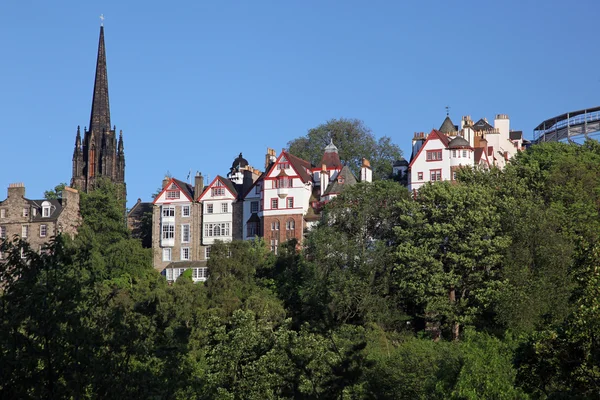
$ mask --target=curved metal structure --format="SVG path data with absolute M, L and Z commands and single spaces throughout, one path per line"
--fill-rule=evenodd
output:
M 592 108 L 570 112 L 554 117 L 542 122 L 534 130 L 534 139 L 535 143 L 550 141 L 572 141 L 577 137 L 583 136 L 587 139 L 591 134 L 600 133 L 600 107 Z

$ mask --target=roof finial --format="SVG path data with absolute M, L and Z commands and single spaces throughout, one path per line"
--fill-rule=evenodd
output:
M 103 14 L 101 14 L 99 18 L 100 18 L 101 21 L 100 26 L 103 26 L 103 23 L 105 18 Z
M 449 114 L 450 106 L 445 106 L 446 111 L 446 115 L 449 116 Z

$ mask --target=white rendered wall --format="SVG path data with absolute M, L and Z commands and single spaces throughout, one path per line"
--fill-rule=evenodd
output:
M 415 190 L 419 188 L 424 184 L 430 181 L 430 171 L 436 169 L 441 169 L 442 176 L 442 180 L 446 180 L 450 179 L 450 159 L 448 151 L 440 140 L 436 138 L 429 138 L 423 146 L 417 157 L 413 160 L 410 172 L 409 190 Z M 438 161 L 427 161 L 427 150 L 442 150 L 442 160 Z M 423 179 L 419 181 L 418 176 L 420 171 L 423 175 Z
M 252 202 L 258 202 L 258 209 L 257 214 L 260 218 L 262 216 L 262 212 L 260 208 L 261 200 L 261 192 L 262 182 L 258 182 L 255 186 L 251 188 L 249 193 L 246 196 L 243 201 L 242 236 L 244 240 L 249 240 L 254 239 L 255 235 L 249 236 L 247 234 L 247 222 L 250 218 L 252 214 L 251 210 L 251 206 Z M 258 193 L 256 192 L 258 187 Z

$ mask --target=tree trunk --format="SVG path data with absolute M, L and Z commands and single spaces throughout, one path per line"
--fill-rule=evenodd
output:
M 456 321 L 455 320 L 452 324 L 452 338 L 454 341 L 458 341 L 459 339 L 460 324 Z M 456 300 L 456 291 L 453 285 L 450 289 L 449 292 L 449 300 L 452 306 L 454 304 Z

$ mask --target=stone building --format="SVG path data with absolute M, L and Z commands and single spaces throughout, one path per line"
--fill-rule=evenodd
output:
M 191 269 L 193 281 L 204 281 L 207 276 L 206 263 L 210 256 L 211 245 L 217 240 L 227 242 L 242 239 L 241 225 L 243 209 L 241 204 L 243 195 L 262 173 L 250 166 L 241 153 L 233 162 L 227 177 L 217 176 L 208 185 L 204 185 L 204 178 L 200 173 L 196 174 L 193 185 L 174 178 L 164 178 L 162 186 L 162 190 L 153 201 L 152 218 L 152 243 L 154 268 L 164 274 L 169 281 L 174 281 L 187 269 Z
M 0 203 L 0 238 L 10 240 L 16 236 L 26 240 L 34 251 L 41 251 L 43 246 L 59 233 L 75 235 L 81 222 L 79 210 L 79 192 L 69 187 L 65 187 L 60 198 L 48 200 L 44 199 L 34 200 L 25 198 L 25 186 L 21 183 L 9 184 L 7 198 Z M 0 252 L 0 257 L 4 256 Z
M 136 203 L 129 211 L 127 215 L 127 226 L 130 231 L 133 238 L 140 239 L 141 243 L 144 248 L 152 248 L 152 238 L 151 225 L 153 206 L 151 202 L 142 202 L 139 197 Z
M 203 188 L 203 177 L 199 174 L 195 180 L 195 186 L 174 178 L 164 178 L 162 186 L 162 190 L 153 201 L 152 230 L 153 264 L 155 269 L 161 272 L 170 269 L 172 274 L 174 269 L 179 273 L 179 268 L 175 266 L 179 262 L 203 261 L 202 265 L 198 264 L 195 268 L 204 268 L 206 257 L 204 247 L 200 246 L 201 205 L 193 199 L 198 198 Z M 167 274 L 169 281 L 177 278 Z
M 111 126 L 108 89 L 107 68 L 103 26 L 100 26 L 100 32 L 95 79 L 89 129 L 84 127 L 84 134 L 82 139 L 79 126 L 77 130 L 73 160 L 71 186 L 86 193 L 94 189 L 97 180 L 103 177 L 109 179 L 113 182 L 123 186 L 123 202 L 126 197 L 125 174 L 125 157 L 122 131 L 120 131 L 118 141 L 116 135 L 116 128 Z

